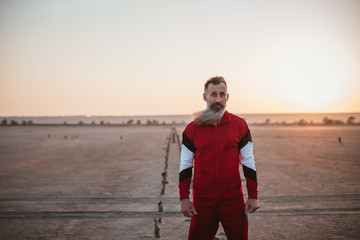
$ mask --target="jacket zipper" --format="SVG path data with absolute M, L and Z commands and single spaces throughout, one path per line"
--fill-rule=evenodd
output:
M 216 178 L 217 194 L 218 199 L 220 196 L 220 191 L 219 178 L 218 161 L 218 125 L 215 125 L 215 148 L 216 154 L 215 158 L 216 162 Z

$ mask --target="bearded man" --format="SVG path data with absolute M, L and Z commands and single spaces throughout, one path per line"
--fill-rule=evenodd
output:
M 254 213 L 260 206 L 258 200 L 257 179 L 253 151 L 253 146 L 250 131 L 245 121 L 241 118 L 225 110 L 229 96 L 225 79 L 217 76 L 209 79 L 205 84 L 203 98 L 207 104 L 207 108 L 203 111 L 194 114 L 194 120 L 186 126 L 183 135 L 179 176 L 179 189 L 181 204 L 181 210 L 184 216 L 192 218 L 190 226 L 188 239 L 205 240 L 213 240 L 221 222 L 228 240 L 248 239 L 248 228 L 247 213 Z M 245 204 L 242 190 L 239 164 L 243 165 L 243 170 L 246 180 L 248 198 Z M 193 192 L 193 202 L 189 199 L 191 180 L 194 167 Z

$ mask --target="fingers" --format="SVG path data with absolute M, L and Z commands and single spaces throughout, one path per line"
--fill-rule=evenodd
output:
M 184 216 L 189 217 L 189 218 L 195 216 L 193 215 L 198 215 L 198 214 L 195 209 L 196 208 L 190 208 L 186 210 L 185 210 L 182 212 Z
M 198 214 L 195 208 L 193 207 L 192 206 L 191 210 L 194 215 L 198 215 Z
M 186 217 L 191 217 L 191 213 L 190 209 L 188 210 L 186 210 L 182 211 L 183 215 Z
M 248 214 L 250 212 L 251 208 L 250 206 L 246 205 L 245 208 L 245 214 Z
M 248 211 L 249 214 L 250 212 L 250 214 L 256 211 L 256 209 L 252 208 L 251 207 Z
M 260 208 L 260 205 L 257 199 L 249 199 L 246 201 L 245 208 L 245 213 L 254 213 L 256 210 Z
M 251 213 L 249 214 L 253 213 L 258 209 L 260 208 L 258 207 L 247 206 L 245 209 L 245 213 L 248 214 L 246 213 Z
M 183 214 L 186 218 L 187 217 L 191 218 L 193 215 L 191 211 L 187 212 L 183 212 Z
M 187 217 L 193 217 L 194 215 L 198 215 L 196 211 L 193 209 L 191 209 L 185 212 L 183 212 L 183 215 Z
M 182 212 L 184 216 L 189 217 L 193 217 L 194 215 L 198 215 L 197 211 L 196 211 L 194 206 L 192 202 L 188 199 L 185 199 L 181 200 L 181 212 Z

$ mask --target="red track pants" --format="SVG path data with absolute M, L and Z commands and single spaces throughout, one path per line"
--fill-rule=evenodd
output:
M 228 240 L 248 240 L 248 226 L 247 215 L 243 212 L 245 212 L 245 207 L 243 201 L 235 204 L 223 206 L 202 206 L 196 205 L 194 206 L 198 214 L 197 216 L 192 217 L 189 232 L 188 240 L 213 240 L 217 232 L 219 226 L 219 222 L 221 222 Z

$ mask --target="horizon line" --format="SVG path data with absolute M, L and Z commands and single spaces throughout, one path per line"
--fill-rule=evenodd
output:
M 145 114 L 123 115 L 112 115 L 108 114 L 100 115 L 75 114 L 73 115 L 16 115 L 0 116 L 0 118 L 9 118 L 13 117 L 17 118 L 24 117 L 140 117 L 153 116 L 151 117 L 158 116 L 192 116 L 192 114 Z M 353 112 L 283 112 L 265 113 L 267 112 L 261 113 L 234 113 L 232 114 L 239 115 L 287 115 L 285 114 L 292 115 L 299 115 L 304 114 L 308 115 L 313 114 L 360 114 L 360 111 L 356 112 L 357 111 Z

